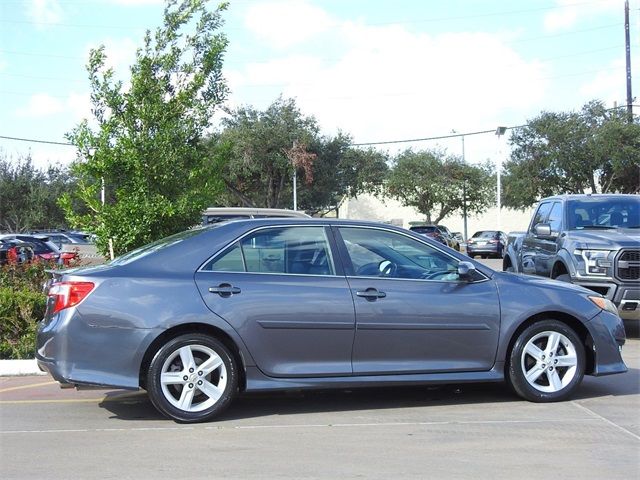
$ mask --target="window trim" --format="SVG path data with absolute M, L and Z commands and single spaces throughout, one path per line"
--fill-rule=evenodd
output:
M 325 277 L 330 278 L 345 277 L 341 262 L 336 260 L 336 256 L 337 250 L 331 229 L 331 225 L 309 224 L 284 224 L 282 225 L 271 225 L 258 227 L 250 230 L 228 243 L 217 252 L 204 261 L 196 271 L 196 273 L 240 274 L 282 276 Z M 307 228 L 320 228 L 324 230 L 335 273 L 330 275 L 322 274 L 310 274 L 279 272 L 252 272 L 246 271 L 246 263 L 241 243 L 244 238 L 256 232 L 263 230 L 283 228 L 298 228 L 296 227 Z M 205 265 L 223 255 L 227 253 L 230 248 L 237 243 L 239 243 L 242 254 L 243 263 L 245 271 L 204 270 Z
M 383 277 L 361 276 L 355 275 L 350 257 L 344 240 L 340 232 L 340 228 L 356 228 L 372 230 L 378 230 L 403 236 L 422 244 L 437 251 L 459 263 L 466 260 L 461 260 L 438 247 L 413 236 L 414 234 L 406 234 L 403 232 L 382 227 L 363 225 L 332 225 L 331 227 L 335 235 L 341 262 L 344 262 L 344 274 L 346 278 L 361 279 L 392 280 L 445 283 L 450 284 L 473 283 L 481 283 L 491 279 L 479 269 L 475 270 L 484 277 L 478 281 L 469 282 L 458 280 L 417 279 L 407 278 Z

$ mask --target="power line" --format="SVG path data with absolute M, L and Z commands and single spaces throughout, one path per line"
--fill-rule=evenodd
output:
M 417 142 L 439 140 L 443 139 L 456 138 L 478 135 L 491 133 L 495 133 L 495 129 L 458 133 L 453 133 L 445 135 L 426 137 L 411 139 L 406 139 L 382 141 L 353 143 L 349 146 L 367 146 Z M 6 136 L 0 134 L 0 139 L 28 142 L 32 143 L 49 144 L 65 146 L 76 146 L 71 143 L 69 143 L 20 137 Z M 528 127 L 529 123 L 520 125 L 505 127 L 506 130 L 513 130 Z M 617 107 L 606 109 L 606 112 L 618 110 L 626 107 L 624 106 Z M 636 107 L 639 105 L 631 105 Z M 633 115 L 637 117 L 639 115 Z
M 16 137 L 0 135 L 0 139 L 5 139 L 10 140 L 27 142 L 32 143 L 47 144 L 67 146 L 74 146 L 74 144 L 61 142 L 53 141 L 38 139 L 32 139 L 28 138 Z

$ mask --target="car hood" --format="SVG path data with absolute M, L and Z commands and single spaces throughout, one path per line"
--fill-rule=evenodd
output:
M 503 281 L 509 283 L 515 283 L 525 286 L 538 287 L 560 291 L 582 294 L 597 295 L 594 291 L 588 289 L 568 282 L 564 282 L 534 275 L 529 275 L 517 273 L 505 272 L 496 272 L 494 278 L 498 278 Z
M 627 229 L 619 228 L 608 230 L 592 230 L 588 229 L 582 230 L 572 230 L 568 235 L 569 239 L 573 241 L 578 248 L 612 250 L 623 248 L 640 248 L 640 229 Z

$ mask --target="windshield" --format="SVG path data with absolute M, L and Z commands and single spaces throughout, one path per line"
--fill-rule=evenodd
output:
M 588 197 L 584 199 L 568 201 L 568 222 L 570 230 L 595 229 L 637 228 L 640 223 L 640 197 Z

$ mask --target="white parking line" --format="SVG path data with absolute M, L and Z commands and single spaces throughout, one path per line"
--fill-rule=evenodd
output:
M 617 424 L 600 415 L 586 407 L 574 401 L 570 402 L 575 406 L 584 411 L 585 411 L 593 417 L 605 422 L 619 430 L 624 432 L 638 440 L 640 440 L 640 436 Z
M 309 424 L 275 425 L 237 425 L 233 426 L 215 425 L 210 425 L 197 427 L 191 426 L 157 427 L 106 428 L 88 429 L 62 429 L 40 430 L 12 430 L 0 431 L 0 435 L 46 433 L 82 433 L 105 432 L 133 432 L 142 431 L 207 430 L 236 430 L 259 429 L 295 429 L 332 428 L 377 427 L 415 426 L 470 425 L 490 425 L 513 424 L 543 424 L 548 423 L 559 424 L 591 422 L 600 421 L 600 418 L 596 418 L 573 419 L 517 420 L 440 421 L 426 422 L 396 422 L 362 423 Z

